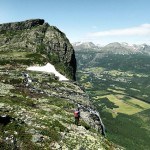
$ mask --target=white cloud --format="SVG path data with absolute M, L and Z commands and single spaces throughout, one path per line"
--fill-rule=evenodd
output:
M 150 35 L 150 24 L 142 24 L 142 25 L 135 27 L 120 29 L 106 30 L 108 31 L 93 32 L 88 34 L 88 37 L 99 37 L 114 36 L 145 36 Z
M 137 26 L 128 28 L 116 29 L 108 30 L 97 32 L 91 32 L 84 35 L 86 36 L 82 37 L 81 41 L 87 42 L 90 41 L 97 44 L 105 45 L 109 43 L 116 42 L 125 42 L 131 44 L 144 44 L 142 43 L 150 44 L 150 24 L 144 24 Z

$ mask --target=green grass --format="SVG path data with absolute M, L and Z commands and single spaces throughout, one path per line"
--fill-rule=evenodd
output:
M 93 99 L 97 100 L 95 99 L 102 100 L 100 99 L 106 98 L 111 102 L 115 104 L 117 107 L 118 105 L 118 108 L 114 108 L 112 109 L 112 113 L 116 114 L 121 113 L 129 115 L 132 115 L 140 112 L 147 109 L 150 109 L 150 105 L 145 102 L 143 102 L 137 99 L 131 97 L 127 97 L 125 101 L 124 99 L 124 95 L 107 95 L 103 96 L 98 96 Z M 102 103 L 100 101 L 98 102 Z
M 109 88 L 107 90 L 114 93 L 121 94 L 125 94 L 124 90 L 121 90 Z
M 148 115 L 149 117 L 150 109 L 150 105 L 146 103 L 130 97 L 126 97 L 126 100 L 123 95 L 115 95 L 117 96 L 112 95 L 108 95 L 106 96 L 102 96 L 98 98 L 100 99 L 95 99 L 94 102 L 95 105 L 99 111 L 105 125 L 107 133 L 107 138 L 118 144 L 123 146 L 129 150 L 135 149 L 139 150 L 141 149 L 148 150 L 148 149 L 150 145 L 148 141 L 149 141 L 149 137 L 150 133 L 149 127 L 150 121 Z
M 150 122 L 146 121 L 143 121 L 138 115 L 145 112 L 147 114 L 148 112 L 143 111 L 137 114 L 132 115 L 128 115 L 120 113 L 118 114 L 116 118 L 113 118 L 112 114 L 111 116 L 111 112 L 104 111 L 100 111 L 101 113 L 101 117 L 102 117 L 107 130 L 107 137 L 112 140 L 112 141 L 121 145 L 125 147 L 129 150 L 135 149 L 139 150 L 141 149 L 148 150 L 148 149 L 150 145 L 148 141 L 149 141 L 149 137 L 150 131 L 147 130 L 144 126 Z M 146 110 L 146 111 L 150 111 L 150 110 Z M 144 117 L 143 115 L 140 116 Z

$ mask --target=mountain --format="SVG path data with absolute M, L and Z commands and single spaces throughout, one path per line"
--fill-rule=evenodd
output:
M 150 56 L 150 46 L 146 44 L 142 44 L 144 45 L 140 45 L 139 50 L 140 48 L 141 52 L 146 53 L 144 54 L 149 54 Z
M 84 88 L 74 81 L 76 73 L 76 62 L 74 49 L 65 35 L 57 27 L 51 26 L 42 19 L 33 19 L 20 22 L 1 24 L 0 27 L 0 88 L 1 86 L 0 95 L 0 150 L 9 149 L 21 150 L 52 149 L 63 149 L 61 150 L 70 149 L 74 149 L 78 150 L 85 149 L 93 150 L 94 149 L 124 149 L 114 144 L 101 135 L 104 131 L 104 126 L 99 114 L 94 106 L 90 101 L 89 96 L 84 92 Z M 73 111 L 79 106 L 81 114 L 80 125 L 76 126 L 74 123 Z
M 35 59 L 34 62 L 43 64 L 49 60 L 51 62 L 60 68 L 62 69 L 59 71 L 65 74 L 70 78 L 75 79 L 76 66 L 76 61 L 74 51 L 72 46 L 69 42 L 64 33 L 61 32 L 57 27 L 51 26 L 50 26 L 41 19 L 36 19 L 34 20 L 29 20 L 21 22 L 11 23 L 1 24 L 0 27 L 0 51 L 3 52 L 9 52 L 11 58 L 10 59 L 13 63 L 13 57 L 11 56 L 11 52 L 15 52 L 17 48 L 17 52 L 23 52 L 19 54 L 24 55 L 23 51 L 24 52 L 26 52 L 26 59 L 22 60 L 20 56 L 18 56 L 18 61 L 17 59 L 18 63 L 20 60 L 25 63 L 25 60 L 28 65 L 31 65 L 33 61 L 30 59 Z M 8 62 L 8 58 L 7 56 L 7 60 Z M 4 63 L 4 59 L 3 62 L 1 63 Z
M 118 42 L 110 43 L 105 46 L 100 46 L 96 45 L 91 42 L 81 43 L 83 42 L 75 42 L 77 43 L 73 43 L 73 46 L 76 51 L 97 51 L 105 53 L 120 54 L 138 54 L 136 53 L 150 54 L 150 46 L 146 44 L 136 45 L 136 44 L 120 43 Z
M 150 63 L 149 46 L 145 44 L 141 45 L 130 45 L 126 43 L 110 43 L 99 50 L 95 51 L 88 49 L 88 53 L 85 49 L 81 49 L 76 51 L 77 66 L 77 80 L 85 89 L 85 90 L 89 95 L 90 99 L 101 115 L 104 123 L 107 130 L 107 135 L 113 142 L 126 148 L 130 150 L 134 149 L 139 150 L 141 149 L 148 150 L 150 146 L 149 139 L 150 141 L 150 122 L 149 118 L 150 110 L 150 75 Z
M 101 50 L 104 52 L 116 54 L 131 54 L 140 52 L 137 47 L 136 49 L 134 46 L 131 46 L 126 43 L 122 43 L 114 42 L 116 43 L 111 43 L 103 47 Z
M 86 51 L 91 50 L 99 50 L 100 48 L 100 47 L 91 42 L 74 42 L 76 43 L 72 43 L 72 44 L 76 51 L 82 50 L 81 49 Z

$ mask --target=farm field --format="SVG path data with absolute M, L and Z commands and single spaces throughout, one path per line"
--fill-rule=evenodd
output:
M 150 105 L 145 102 L 139 100 L 131 97 L 127 97 L 123 95 L 107 95 L 103 96 L 98 96 L 94 97 L 95 102 L 96 100 L 100 100 L 98 101 L 105 99 L 103 98 L 108 98 L 106 99 L 110 101 L 109 102 L 115 103 L 113 104 L 117 107 L 115 108 L 110 109 L 112 110 L 112 114 L 116 114 L 117 115 L 119 113 L 128 114 L 126 115 L 131 115 L 141 112 L 145 110 L 150 109 Z

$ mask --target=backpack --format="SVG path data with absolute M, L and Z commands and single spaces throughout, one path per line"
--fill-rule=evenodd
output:
M 74 113 L 74 117 L 79 117 L 79 111 L 75 111 Z

